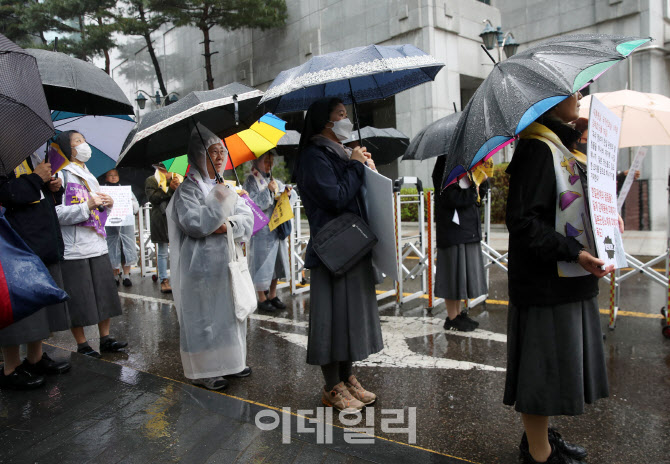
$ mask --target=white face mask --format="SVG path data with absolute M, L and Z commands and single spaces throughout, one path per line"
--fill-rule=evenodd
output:
M 90 159 L 92 154 L 92 150 L 90 146 L 85 142 L 72 148 L 76 150 L 75 158 L 81 162 L 85 163 Z
M 330 121 L 333 125 L 332 130 L 338 139 L 338 140 L 342 141 L 347 139 L 351 137 L 351 134 L 354 126 L 348 118 L 346 118 L 336 121 Z

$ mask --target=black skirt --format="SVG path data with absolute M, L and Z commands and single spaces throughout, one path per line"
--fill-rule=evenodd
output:
M 106 254 L 98 257 L 74 260 L 68 260 L 61 262 L 63 276 L 64 290 L 71 296 L 68 305 L 72 327 L 83 327 L 97 324 L 109 318 L 121 315 L 122 309 L 109 258 Z
M 518 307 L 510 302 L 508 316 L 508 352 L 504 404 L 512 406 L 519 412 L 544 416 L 565 415 L 578 415 L 584 413 L 584 403 L 592 403 L 599 399 L 609 396 L 609 392 L 597 298 L 551 306 L 532 306 Z
M 375 289 L 373 265 L 369 254 L 342 277 L 335 277 L 322 265 L 311 269 L 309 331 L 307 353 L 307 363 L 314 365 L 323 365 L 338 361 L 360 361 L 383 349 L 383 343 Z
M 435 279 L 435 296 L 449 300 L 457 300 L 472 299 L 486 294 L 488 290 L 480 242 L 454 245 L 446 248 L 438 248 Z

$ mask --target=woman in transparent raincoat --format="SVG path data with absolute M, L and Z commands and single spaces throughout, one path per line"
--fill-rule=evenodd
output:
M 278 309 L 285 309 L 286 305 L 278 298 L 276 292 L 278 278 L 288 278 L 289 274 L 288 245 L 286 239 L 280 239 L 276 230 L 271 231 L 267 225 L 252 237 L 250 247 L 250 271 L 258 296 L 258 311 L 274 311 Z M 244 188 L 248 193 L 250 197 L 263 211 L 269 218 L 272 214 L 275 206 L 275 197 L 289 187 L 285 186 L 281 181 L 272 178 L 271 173 L 274 158 L 272 152 L 268 152 L 252 162 L 252 169 L 244 184 Z M 295 192 L 290 192 L 291 201 L 295 196 Z
M 180 325 L 180 352 L 185 376 L 195 384 L 217 390 L 225 388 L 228 384 L 224 377 L 245 377 L 252 371 L 246 365 L 246 323 L 238 320 L 235 315 L 230 276 L 228 266 L 230 259 L 226 234 L 232 233 L 236 242 L 248 241 L 253 228 L 253 215 L 246 203 L 231 189 L 223 184 L 216 184 L 214 170 L 207 158 L 205 150 L 209 152 L 218 172 L 222 174 L 227 157 L 227 151 L 218 137 L 200 124 L 192 131 L 188 149 L 188 157 L 191 167 L 187 177 L 174 194 L 167 210 L 170 250 L 170 261 L 174 298 Z

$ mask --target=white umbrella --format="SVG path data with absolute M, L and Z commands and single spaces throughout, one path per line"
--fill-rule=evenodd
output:
M 659 94 L 645 93 L 628 90 L 623 90 L 614 92 L 598 93 L 588 96 L 581 100 L 580 117 L 589 118 L 591 97 L 594 96 L 622 119 L 622 123 L 619 147 L 622 148 L 638 146 L 670 145 L 670 98 Z

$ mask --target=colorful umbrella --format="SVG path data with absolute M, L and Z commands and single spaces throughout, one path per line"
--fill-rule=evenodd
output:
M 519 133 L 547 111 L 575 92 L 587 86 L 614 65 L 624 59 L 635 49 L 651 39 L 603 34 L 579 34 L 564 36 L 549 40 L 527 49 L 495 65 L 492 72 L 476 91 L 459 120 L 447 152 L 443 186 L 447 185 L 490 157 L 517 137 Z
M 178 157 L 173 158 L 163 161 L 164 166 L 166 167 L 167 171 L 179 174 L 185 177 L 189 164 L 187 155 L 183 155 Z
M 271 149 L 276 147 L 278 142 L 286 133 L 286 122 L 271 113 L 266 113 L 248 129 L 239 132 L 231 136 L 225 138 L 225 143 L 228 150 L 232 164 L 236 167 L 245 162 L 253 160 L 259 157 Z

